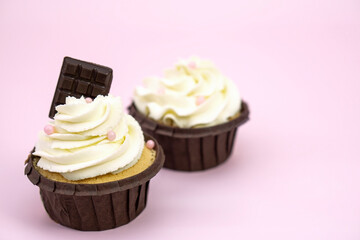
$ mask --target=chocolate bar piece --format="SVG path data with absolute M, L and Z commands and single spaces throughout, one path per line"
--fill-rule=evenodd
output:
M 49 114 L 49 118 L 53 118 L 56 112 L 55 107 L 60 104 L 64 104 L 67 96 L 81 97 L 82 96 L 87 97 L 94 98 L 98 95 L 108 95 L 112 81 L 113 76 L 112 69 L 107 67 L 75 59 L 68 57 L 64 57 L 63 63 L 57 85 L 51 107 Z

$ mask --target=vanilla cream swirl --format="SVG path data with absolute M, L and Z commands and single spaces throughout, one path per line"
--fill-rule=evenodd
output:
M 135 89 L 134 102 L 137 109 L 144 114 L 153 119 L 162 123 L 183 128 L 204 127 L 220 124 L 225 122 L 240 112 L 241 100 L 237 88 L 234 83 L 221 74 L 216 68 L 212 62 L 194 57 L 186 60 L 180 60 L 173 69 L 166 70 L 163 78 L 156 77 L 152 77 L 144 79 L 144 86 L 140 86 Z
M 83 97 L 79 98 L 69 97 L 66 98 L 66 104 L 56 106 L 57 113 L 50 125 L 54 126 L 55 132 L 48 135 L 43 132 L 40 132 L 34 155 L 41 157 L 37 164 L 39 167 L 49 171 L 59 173 L 69 180 L 77 180 L 94 177 L 108 173 L 117 173 L 134 165 L 140 159 L 144 145 L 144 137 L 141 129 L 138 123 L 130 116 L 123 112 L 120 97 L 104 96 L 99 95 L 92 102 L 88 103 Z M 115 139 L 109 140 L 106 133 L 113 131 L 116 135 Z

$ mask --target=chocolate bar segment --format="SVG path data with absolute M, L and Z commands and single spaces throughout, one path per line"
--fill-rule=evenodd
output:
M 56 112 L 55 107 L 60 104 L 64 104 L 67 96 L 81 97 L 81 96 L 94 98 L 98 95 L 108 95 L 112 81 L 113 76 L 112 69 L 107 67 L 75 59 L 69 57 L 65 57 L 63 63 L 57 85 L 51 107 L 49 114 L 49 118 L 53 118 Z

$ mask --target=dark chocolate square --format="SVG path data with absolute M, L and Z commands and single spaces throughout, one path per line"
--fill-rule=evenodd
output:
M 92 72 L 93 69 L 90 69 L 83 66 L 80 74 L 80 77 L 85 79 L 90 80 Z
M 108 81 L 109 81 L 109 79 L 108 74 L 103 72 L 100 70 L 99 69 L 95 80 L 96 82 L 102 84 L 100 85 L 106 86 Z
M 77 88 L 76 87 L 76 92 L 83 94 L 86 94 L 90 84 L 90 82 L 78 81 Z
M 64 90 L 71 90 L 75 79 L 67 76 L 60 76 L 59 81 L 60 88 Z
M 97 86 L 93 86 L 93 89 L 91 95 L 94 97 L 98 95 L 105 95 L 107 94 L 106 91 L 105 87 Z
M 65 58 L 64 60 L 63 67 L 63 73 L 66 74 L 72 75 L 76 75 L 76 71 L 78 67 L 78 64 L 77 64 L 70 62 L 65 62 Z

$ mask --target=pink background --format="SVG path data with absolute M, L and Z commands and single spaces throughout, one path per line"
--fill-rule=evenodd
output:
M 0 52 L 1 156 L 0 239 L 204 239 L 353 239 L 360 240 L 360 70 L 360 2 L 356 0 L 242 1 L 238 0 L 204 1 L 187 0 L 179 1 L 155 0 L 151 1 L 6 1 L 0 0 Z M 49 219 L 41 203 L 37 187 L 33 186 L 23 174 L 24 160 L 36 141 L 37 134 L 48 120 L 47 116 L 63 57 L 69 56 L 102 64 L 114 68 L 114 77 L 111 93 L 122 96 L 125 107 L 129 104 L 134 87 L 146 76 L 162 73 L 163 69 L 170 66 L 180 57 L 186 57 L 193 54 L 212 59 L 225 74 L 235 81 L 243 97 L 250 103 L 252 120 L 239 129 L 233 156 L 222 166 L 205 172 L 191 173 L 176 172 L 164 169 L 152 180 L 148 204 L 144 212 L 130 224 L 113 230 L 89 233 L 76 231 L 60 226 Z

